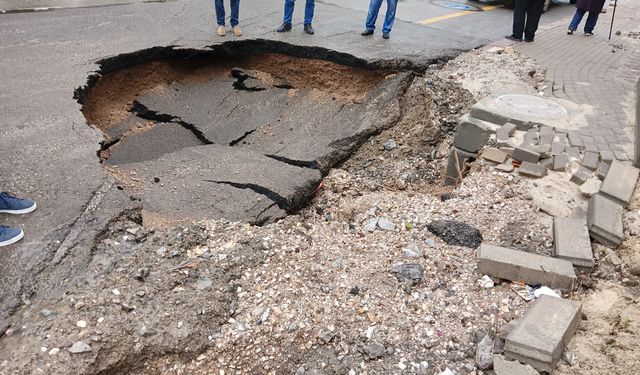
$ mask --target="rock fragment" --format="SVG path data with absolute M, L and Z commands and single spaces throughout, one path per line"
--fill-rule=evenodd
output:
M 92 352 L 92 348 L 87 344 L 83 341 L 79 341 L 75 343 L 67 350 L 71 353 L 74 354 L 79 354 L 88 352 Z

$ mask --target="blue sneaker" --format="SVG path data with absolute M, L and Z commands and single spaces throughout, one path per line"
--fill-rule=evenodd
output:
M 0 247 L 10 245 L 17 242 L 23 238 L 24 234 L 22 230 L 17 228 L 9 227 L 0 225 Z
M 7 193 L 2 192 L 4 193 L 0 193 L 0 213 L 19 214 L 24 214 L 29 213 L 35 210 L 37 206 L 35 202 L 30 200 L 17 198 Z

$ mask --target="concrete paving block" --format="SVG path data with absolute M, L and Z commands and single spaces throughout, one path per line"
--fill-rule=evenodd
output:
M 548 286 L 552 288 L 559 288 L 565 290 L 571 290 L 576 279 L 575 271 L 571 262 L 564 260 L 496 246 L 483 243 L 477 251 L 476 255 L 479 273 L 509 280 L 523 281 L 530 285 L 540 284 Z
M 542 295 L 529 307 L 523 316 L 521 323 L 508 335 L 505 341 L 505 356 L 530 365 L 538 370 L 552 373 L 555 369 L 567 344 L 574 335 L 581 321 L 581 304 L 578 302 L 545 295 Z
M 615 155 L 613 152 L 614 151 L 606 150 L 601 150 L 600 153 L 600 159 L 608 164 L 610 164 L 614 161 L 612 160 L 616 160 Z
M 596 144 L 592 143 L 585 143 L 584 146 L 585 152 L 592 152 L 596 153 L 599 152 L 598 146 Z
M 559 155 L 555 155 L 553 159 L 553 170 L 556 171 L 565 171 L 566 167 L 567 163 L 568 165 L 569 160 L 568 156 L 565 154 L 561 154 Z
M 578 147 L 567 147 L 565 150 L 567 154 L 570 158 L 576 159 L 580 159 L 580 151 Z
M 540 158 L 540 154 L 536 152 L 532 151 L 527 148 L 519 147 L 518 147 L 514 150 L 513 155 L 513 159 L 520 161 L 525 162 L 537 163 L 538 162 Z
M 539 144 L 542 145 L 550 145 L 554 142 L 553 141 L 554 136 L 551 134 L 547 134 L 549 135 L 541 135 L 539 139 Z
M 564 153 L 565 151 L 566 145 L 563 143 L 561 143 L 557 142 L 552 145 L 551 151 L 552 155 L 559 155 Z
M 525 176 L 529 177 L 538 178 L 544 177 L 547 173 L 548 168 L 540 163 L 521 162 L 522 163 L 519 169 L 519 174 Z M 549 160 L 551 159 L 546 159 Z
M 507 141 L 513 135 L 517 128 L 518 127 L 514 124 L 510 123 L 506 123 L 496 131 L 496 137 L 498 141 Z
M 579 135 L 571 133 L 570 132 L 568 136 L 569 140 L 569 144 L 574 147 L 583 147 L 584 145 L 584 143 Z
M 486 145 L 490 137 L 500 126 L 473 118 L 468 114 L 464 114 L 459 120 L 455 138 L 454 139 L 454 146 L 461 150 L 469 152 L 477 153 L 480 149 Z
M 640 173 L 640 169 L 634 167 L 615 160 L 612 163 L 606 177 L 603 182 L 601 189 L 601 193 L 625 207 L 628 207 L 631 201 L 638 178 Z
M 615 150 L 614 153 L 617 160 L 621 161 L 625 161 L 629 160 L 629 158 L 625 151 L 619 150 Z
M 547 144 L 542 144 L 538 145 L 531 145 L 526 147 L 530 150 L 539 154 L 540 154 L 540 158 L 550 158 L 552 155 L 551 150 L 551 146 Z
M 513 153 L 515 149 L 514 147 L 506 147 L 502 146 L 498 148 L 500 149 L 499 150 L 505 153 L 508 157 L 512 158 L 513 157 Z
M 586 152 L 583 159 L 582 163 L 582 166 L 593 171 L 597 169 L 599 161 L 599 154 L 594 152 Z
M 554 240 L 553 256 L 562 259 L 568 260 L 577 268 L 587 270 L 593 268 L 594 264 L 591 243 L 586 219 L 570 218 L 561 218 L 555 217 L 553 226 Z
M 540 129 L 539 133 L 541 136 L 546 135 L 552 135 L 554 134 L 554 130 L 552 127 L 548 126 L 541 126 Z
M 606 246 L 614 247 L 620 245 L 624 239 L 622 216 L 623 207 L 619 204 L 608 198 L 601 193 L 591 196 L 588 206 L 587 220 L 589 232 L 591 237 Z
M 596 175 L 602 180 L 604 180 L 610 168 L 610 164 L 607 163 L 603 161 L 602 160 L 599 164 L 598 168 L 596 171 Z
M 539 375 L 539 372 L 529 365 L 522 364 L 518 361 L 506 359 L 503 355 L 497 354 L 493 354 L 493 363 L 495 375 Z
M 592 172 L 589 170 L 581 166 L 576 171 L 572 176 L 570 180 L 571 181 L 579 185 L 581 185 L 585 183 L 587 179 L 591 176 Z
M 447 168 L 447 174 L 444 181 L 444 185 L 447 186 L 454 185 L 458 182 L 462 180 L 465 169 L 466 163 L 470 161 L 475 160 L 477 154 L 468 152 L 452 147 L 449 153 L 448 163 Z
M 494 162 L 499 164 L 504 163 L 507 158 L 507 154 L 502 151 L 492 147 L 488 147 L 490 148 L 486 148 L 481 154 L 480 157 L 486 160 Z

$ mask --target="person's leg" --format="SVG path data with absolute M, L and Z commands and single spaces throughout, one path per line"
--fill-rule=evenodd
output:
M 230 6 L 231 12 L 230 25 L 233 27 L 238 25 L 239 23 L 239 8 L 240 0 L 230 0 Z
M 0 247 L 7 246 L 17 242 L 24 237 L 24 233 L 21 229 L 10 227 L 0 225 Z
M 584 29 L 585 33 L 589 33 L 591 34 L 596 26 L 598 20 L 599 14 L 599 12 L 589 12 Z
M 576 31 L 578 27 L 578 26 L 586 12 L 585 11 L 580 9 L 576 9 L 576 12 L 568 28 L 568 29 L 572 31 Z
M 394 23 L 397 6 L 397 0 L 387 0 L 387 10 L 383 27 L 383 33 L 388 33 L 390 32 L 392 28 Z
M 381 5 L 383 0 L 371 0 L 369 7 L 365 25 L 366 25 L 366 30 L 371 31 L 375 30 L 375 26 Z
M 525 41 L 533 41 L 535 37 L 535 34 L 538 28 L 540 18 L 543 12 L 544 6 L 544 0 L 531 0 L 528 8 L 526 18 L 525 33 Z
M 285 0 L 284 12 L 283 23 L 291 25 L 292 23 L 292 19 L 294 10 L 295 0 Z
M 18 198 L 10 194 L 4 192 L 0 192 L 0 213 L 17 214 L 24 214 L 29 213 L 33 211 L 37 208 L 37 204 L 31 200 Z
M 308 25 L 312 24 L 314 15 L 315 4 L 315 0 L 306 0 L 305 13 L 304 21 L 304 25 Z
M 523 37 L 526 16 L 526 11 L 529 1 L 530 0 L 516 0 L 514 10 L 513 23 L 512 34 L 511 36 L 516 39 L 521 40 Z
M 224 4 L 223 0 L 214 0 L 215 9 L 217 21 L 218 26 L 225 26 L 225 16 L 226 18 Z

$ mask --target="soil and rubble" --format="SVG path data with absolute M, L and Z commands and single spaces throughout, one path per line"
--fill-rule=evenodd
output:
M 532 88 L 541 83 L 542 72 L 507 48 L 488 48 L 469 52 L 415 80 L 404 98 L 409 110 L 396 126 L 370 138 L 351 158 L 325 176 L 322 188 L 306 208 L 277 222 L 262 227 L 222 220 L 202 221 L 168 229 L 144 225 L 140 210 L 124 212 L 96 241 L 90 264 L 72 280 L 65 280 L 65 293 L 19 309 L 0 342 L 0 374 L 394 374 L 487 373 L 485 364 L 475 362 L 479 344 L 484 343 L 500 353 L 502 331 L 529 306 L 506 282 L 478 283 L 474 248 L 480 241 L 546 255 L 552 250 L 552 218 L 538 209 L 525 178 L 496 170 L 484 160 L 477 160 L 460 186 L 442 187 L 443 170 L 457 119 L 477 99 L 505 80 Z M 637 193 L 625 217 L 625 242 L 616 250 L 595 246 L 596 266 L 590 275 L 580 275 L 578 288 L 563 297 L 583 302 L 583 319 L 557 374 L 634 374 L 640 364 L 634 351 L 640 317 L 638 305 L 640 272 L 640 200 Z M 441 230 L 443 221 L 464 228 L 464 237 Z

